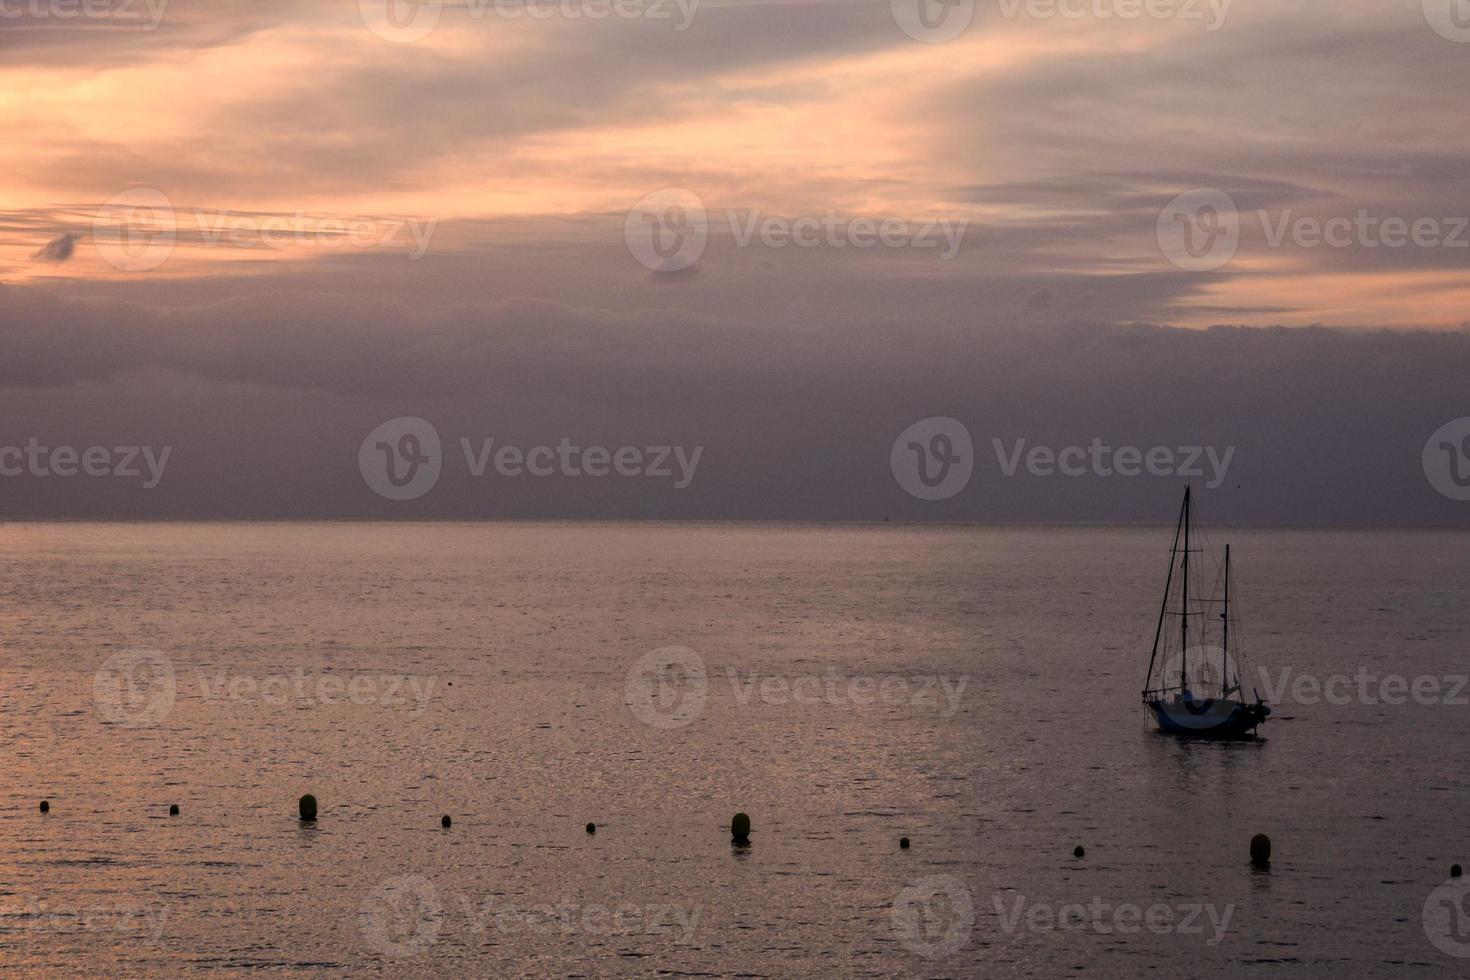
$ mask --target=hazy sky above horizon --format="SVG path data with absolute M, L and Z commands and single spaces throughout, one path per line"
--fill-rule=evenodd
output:
M 987 455 L 991 439 L 1238 446 L 1237 465 L 1273 488 L 1237 505 L 1240 519 L 1465 522 L 1467 505 L 1434 492 L 1418 461 L 1435 428 L 1470 412 L 1465 381 L 1470 362 L 1470 133 L 1461 104 L 1470 78 L 1470 12 L 1450 0 L 1040 0 L 789 2 L 542 3 L 539 16 L 494 0 L 402 5 L 395 0 L 89 0 L 100 14 L 66 17 L 73 0 L 0 0 L 0 407 L 11 421 L 0 440 L 176 445 L 175 481 L 136 497 L 86 481 L 8 480 L 5 513 L 781 516 L 1090 519 L 1150 517 L 1180 481 L 1017 481 L 922 509 L 893 482 L 887 447 L 909 423 L 935 415 L 961 419 Z M 453 454 L 459 437 L 706 445 L 709 479 L 675 496 L 573 480 L 499 490 L 487 511 L 473 481 L 398 509 L 367 492 L 356 472 L 357 440 L 395 415 L 433 419 Z M 703 209 L 707 240 L 689 268 L 654 272 L 638 259 L 642 201 L 673 189 Z

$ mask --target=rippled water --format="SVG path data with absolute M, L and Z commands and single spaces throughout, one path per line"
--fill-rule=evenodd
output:
M 1422 917 L 1453 861 L 1470 864 L 1464 755 L 1470 708 L 1448 695 L 1467 668 L 1466 535 L 1450 533 L 1232 532 L 1245 655 L 1273 681 L 1338 675 L 1443 679 L 1440 697 L 1328 699 L 1290 688 L 1256 744 L 1181 743 L 1148 732 L 1139 700 L 1171 530 L 539 524 L 12 524 L 0 528 L 0 731 L 8 763 L 0 792 L 0 967 L 7 973 L 168 973 L 203 969 L 443 975 L 1175 976 L 1464 976 L 1470 948 Z M 1274 839 L 1272 869 L 1252 870 L 1246 844 L 1258 830 Z M 738 809 L 753 818 L 752 847 L 732 848 L 728 822 Z M 320 820 L 303 826 L 295 802 L 306 791 L 320 798 Z

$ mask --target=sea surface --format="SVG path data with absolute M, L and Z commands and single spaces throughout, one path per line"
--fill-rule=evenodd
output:
M 1470 972 L 1470 933 L 1451 917 L 1450 864 L 1470 864 L 1469 535 L 1450 532 L 1212 530 L 1233 545 L 1234 646 L 1274 713 L 1254 744 L 1182 742 L 1150 732 L 1140 702 L 1173 529 L 667 524 L 182 524 L 12 523 L 0 528 L 0 974 L 513 976 L 1460 977 Z M 1247 845 L 1256 832 L 1273 841 L 1270 870 L 1251 867 Z M 751 816 L 751 846 L 732 846 L 729 822 L 738 810 Z M 314 824 L 297 818 L 303 793 L 320 801 Z

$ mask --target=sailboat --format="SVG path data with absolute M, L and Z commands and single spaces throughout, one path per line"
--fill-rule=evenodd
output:
M 1244 700 L 1237 666 L 1230 650 L 1230 631 L 1233 611 L 1230 604 L 1230 547 L 1226 544 L 1218 581 L 1223 581 L 1219 647 L 1210 643 L 1208 611 L 1217 604 L 1197 587 L 1191 599 L 1191 577 L 1198 577 L 1201 561 L 1190 557 L 1204 552 L 1191 548 L 1191 489 L 1186 488 L 1174 539 L 1159 619 L 1142 698 L 1160 732 L 1178 736 L 1231 739 L 1255 738 L 1257 728 L 1272 711 L 1253 690 L 1254 704 Z

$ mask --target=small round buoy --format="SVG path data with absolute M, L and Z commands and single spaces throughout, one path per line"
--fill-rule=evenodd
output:
M 1462 867 L 1458 864 L 1452 864 L 1450 871 L 1451 878 L 1460 878 L 1462 875 Z
M 39 809 L 41 813 L 45 813 L 49 812 L 50 806 L 49 801 L 45 800 L 42 800 L 39 805 Z
M 908 837 L 901 837 L 899 843 L 900 849 L 909 849 L 910 845 L 910 841 Z
M 169 816 L 177 816 L 180 812 L 180 807 L 176 804 L 171 804 L 169 810 Z
M 1269 866 L 1272 847 L 1270 838 L 1266 835 L 1258 833 L 1251 838 L 1250 845 L 1251 864 L 1261 867 Z
M 450 816 L 446 814 L 441 817 L 441 827 L 446 828 L 450 828 L 452 825 L 452 820 Z
M 585 830 L 587 834 L 596 834 L 596 825 L 592 822 L 588 822 L 585 826 Z
M 1073 854 L 1074 858 L 1083 858 L 1085 854 L 1085 848 L 1081 845 L 1074 846 Z
M 749 843 L 749 836 L 751 829 L 751 822 L 749 816 L 743 812 L 737 812 L 732 819 L 731 826 L 732 839 L 734 843 L 743 845 Z
M 309 822 L 317 819 L 318 804 L 315 796 L 311 794 L 305 794 L 300 798 L 298 807 L 301 820 Z

